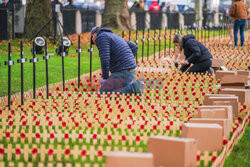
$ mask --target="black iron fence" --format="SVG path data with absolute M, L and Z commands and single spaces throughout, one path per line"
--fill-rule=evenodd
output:
M 166 27 L 169 29 L 177 29 L 181 27 L 184 28 L 184 26 L 193 26 L 195 22 L 195 15 L 196 15 L 194 11 L 186 11 L 181 13 L 175 12 L 154 11 L 134 10 L 130 10 L 130 14 L 134 13 L 136 17 L 134 21 L 135 23 L 134 27 L 138 30 L 152 29 L 160 29 Z M 62 18 L 63 28 L 64 26 L 63 34 L 73 34 L 83 32 L 90 32 L 91 28 L 97 25 L 102 25 L 101 21 L 102 15 L 97 11 L 95 9 L 83 8 L 78 9 L 73 6 L 71 7 L 67 6 L 61 8 L 61 14 Z M 6 7 L 0 5 L 0 18 L 1 22 L 0 27 L 0 40 L 4 40 L 8 39 L 13 38 L 18 35 L 20 38 L 24 30 L 25 16 L 24 12 L 26 7 L 19 4 L 13 4 L 15 5 Z M 203 16 L 206 17 L 206 24 L 213 24 L 215 19 L 214 18 L 215 13 L 207 13 Z M 221 23 L 228 23 L 229 21 L 228 17 L 221 13 L 218 14 L 220 24 Z M 183 20 L 179 20 L 182 19 L 179 15 L 183 15 Z M 99 19 L 96 17 L 100 17 Z

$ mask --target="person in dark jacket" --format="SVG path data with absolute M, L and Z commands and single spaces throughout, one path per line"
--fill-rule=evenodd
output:
M 110 29 L 106 28 L 94 27 L 91 31 L 91 42 L 96 45 L 98 49 L 101 62 L 102 74 L 102 78 L 100 81 L 101 85 L 100 92 L 118 92 L 128 94 L 126 93 L 133 94 L 131 93 L 139 94 L 143 93 L 144 85 L 144 80 L 139 80 L 133 81 L 135 77 L 136 69 L 135 71 L 136 66 L 135 57 L 137 53 L 138 47 L 133 43 L 124 39 L 117 34 L 114 34 Z M 111 72 L 111 75 L 108 73 Z
M 210 68 L 212 64 L 212 56 L 209 50 L 200 42 L 196 40 L 194 35 L 190 34 L 183 37 L 180 35 L 178 34 L 174 36 L 173 42 L 177 48 L 178 46 L 181 52 L 184 48 L 185 61 L 180 69 L 181 72 L 186 72 L 184 71 L 190 72 L 203 73 L 209 72 L 210 74 Z M 187 69 L 191 66 L 192 63 L 194 65 L 189 69 Z

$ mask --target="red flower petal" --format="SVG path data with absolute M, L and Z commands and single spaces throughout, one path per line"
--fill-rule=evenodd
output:
M 63 152 L 67 155 L 71 154 L 70 153 L 70 149 L 67 149 Z
M 86 156 L 87 152 L 86 150 L 82 150 L 81 153 L 82 156 Z
M 37 148 L 33 148 L 32 150 L 32 154 L 36 154 L 38 151 L 38 149 Z
M 18 147 L 16 150 L 15 148 L 15 153 L 18 155 L 22 154 L 21 153 L 21 151 Z
M 49 155 L 53 155 L 54 151 L 53 149 L 49 149 L 48 152 Z
M 5 152 L 3 148 L 0 148 L 0 154 L 4 154 L 4 152 Z

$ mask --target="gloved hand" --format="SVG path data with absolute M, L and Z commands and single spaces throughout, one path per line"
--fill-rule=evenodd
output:
M 177 69 L 179 67 L 179 63 L 177 62 L 174 63 L 174 64 Z
M 99 80 L 100 84 L 103 84 L 105 80 L 102 78 Z

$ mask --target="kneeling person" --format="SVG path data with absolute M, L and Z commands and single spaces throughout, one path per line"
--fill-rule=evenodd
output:
M 181 72 L 185 72 L 185 71 L 193 73 L 195 72 L 198 73 L 203 73 L 205 74 L 207 72 L 211 73 L 210 68 L 212 65 L 212 55 L 208 49 L 200 42 L 196 40 L 194 35 L 190 34 L 183 37 L 180 35 L 178 34 L 174 36 L 173 42 L 177 48 L 178 46 L 180 50 L 180 53 L 184 48 L 185 61 L 180 69 Z M 187 70 L 190 66 L 192 64 L 194 65 L 188 70 Z
M 136 93 L 142 94 L 144 87 L 144 80 L 137 80 L 133 82 L 135 78 L 136 70 L 135 71 L 136 66 L 135 57 L 137 53 L 138 47 L 133 43 L 124 39 L 117 34 L 114 34 L 110 29 L 106 28 L 94 27 L 91 31 L 91 39 L 92 43 L 96 45 L 99 51 L 100 61 L 101 61 L 102 75 L 101 83 L 100 92 L 112 92 L 127 93 L 131 94 L 133 93 L 138 94 Z M 109 77 L 109 70 L 112 73 Z

